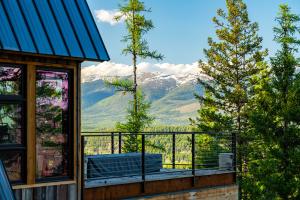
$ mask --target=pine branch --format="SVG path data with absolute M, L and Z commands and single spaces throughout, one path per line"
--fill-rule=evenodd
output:
M 121 91 L 126 93 L 127 92 L 132 92 L 134 91 L 133 86 L 133 81 L 128 79 L 116 79 L 112 81 L 105 80 L 104 83 L 107 87 L 113 88 L 117 90 L 117 91 Z

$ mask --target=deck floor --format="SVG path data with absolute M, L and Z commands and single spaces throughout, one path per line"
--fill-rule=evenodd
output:
M 104 186 L 117 185 L 133 183 L 142 182 L 142 177 L 140 176 L 131 176 L 129 177 L 117 177 L 109 178 L 111 177 L 105 178 L 96 178 L 85 180 L 85 188 L 103 187 Z M 180 178 L 189 177 L 193 177 L 192 172 L 191 170 L 169 169 L 161 169 L 160 172 L 155 173 L 147 174 L 145 178 L 146 181 L 150 181 L 163 180 Z M 201 169 L 203 170 L 196 170 L 195 173 L 196 176 L 206 176 L 220 174 L 233 173 L 233 171 L 229 170 L 225 170 L 213 169 L 208 170 Z

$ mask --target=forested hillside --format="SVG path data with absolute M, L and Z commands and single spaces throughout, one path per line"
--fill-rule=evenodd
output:
M 156 125 L 189 125 L 189 118 L 197 116 L 196 115 L 199 105 L 194 97 L 195 92 L 202 94 L 203 92 L 201 87 L 196 84 L 196 77 L 192 75 L 188 75 L 179 79 L 175 76 L 146 73 L 139 77 L 139 78 L 143 91 L 146 95 L 146 99 L 152 103 L 150 112 L 156 119 L 154 123 Z M 89 130 L 112 128 L 117 121 L 121 121 L 125 119 L 126 110 L 128 106 L 127 102 L 131 98 L 129 94 L 125 94 L 121 92 L 117 92 L 112 88 L 108 88 L 104 83 L 105 78 L 99 77 L 98 79 L 85 82 L 82 83 L 82 124 L 83 130 Z

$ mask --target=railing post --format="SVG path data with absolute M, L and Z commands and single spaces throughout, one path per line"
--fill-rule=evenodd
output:
M 142 191 L 144 194 L 145 190 L 145 134 L 142 134 L 142 167 L 141 165 L 142 173 Z
M 176 141 L 176 137 L 175 139 L 176 135 L 174 132 L 172 135 L 172 168 L 175 169 L 175 155 Z
M 111 154 L 114 154 L 114 134 L 112 131 L 111 136 Z
M 85 141 L 84 136 L 81 136 L 81 153 L 80 151 L 81 157 L 81 169 L 80 167 L 81 171 L 81 190 L 80 192 L 81 196 L 81 200 L 85 199 L 84 198 L 84 194 L 85 180 L 85 176 L 84 172 L 85 174 L 84 157 Z
M 192 185 L 195 186 L 195 134 L 193 131 L 192 136 L 192 170 L 193 180 Z
M 119 147 L 118 146 L 119 150 L 119 154 L 123 153 L 122 152 L 122 136 L 120 131 L 119 134 L 118 139 L 119 139 L 118 143 Z

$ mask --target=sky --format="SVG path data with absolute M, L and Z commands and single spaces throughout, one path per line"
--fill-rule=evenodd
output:
M 215 27 L 211 20 L 216 14 L 218 8 L 226 9 L 225 0 L 143 0 L 147 8 L 151 8 L 152 12 L 145 15 L 153 21 L 155 28 L 149 31 L 146 36 L 151 50 L 156 50 L 164 55 L 164 60 L 160 62 L 175 68 L 179 65 L 192 65 L 200 59 L 206 60 L 202 50 L 208 47 L 207 42 L 207 37 L 215 37 Z M 110 63 L 126 65 L 130 65 L 131 61 L 131 56 L 122 55 L 122 50 L 126 45 L 120 41 L 126 32 L 124 23 L 117 23 L 113 20 L 113 16 L 118 12 L 118 5 L 126 0 L 87 0 L 107 49 L 111 59 Z M 263 47 L 268 49 L 271 56 L 275 53 L 278 47 L 273 40 L 273 27 L 277 24 L 274 20 L 278 11 L 279 4 L 286 3 L 291 7 L 293 13 L 300 13 L 300 0 L 244 0 L 247 5 L 250 19 L 253 22 L 258 22 L 260 29 L 259 33 L 263 38 Z M 148 60 L 140 60 L 142 63 L 159 65 L 158 61 Z M 85 66 L 93 64 L 91 63 L 84 63 Z

